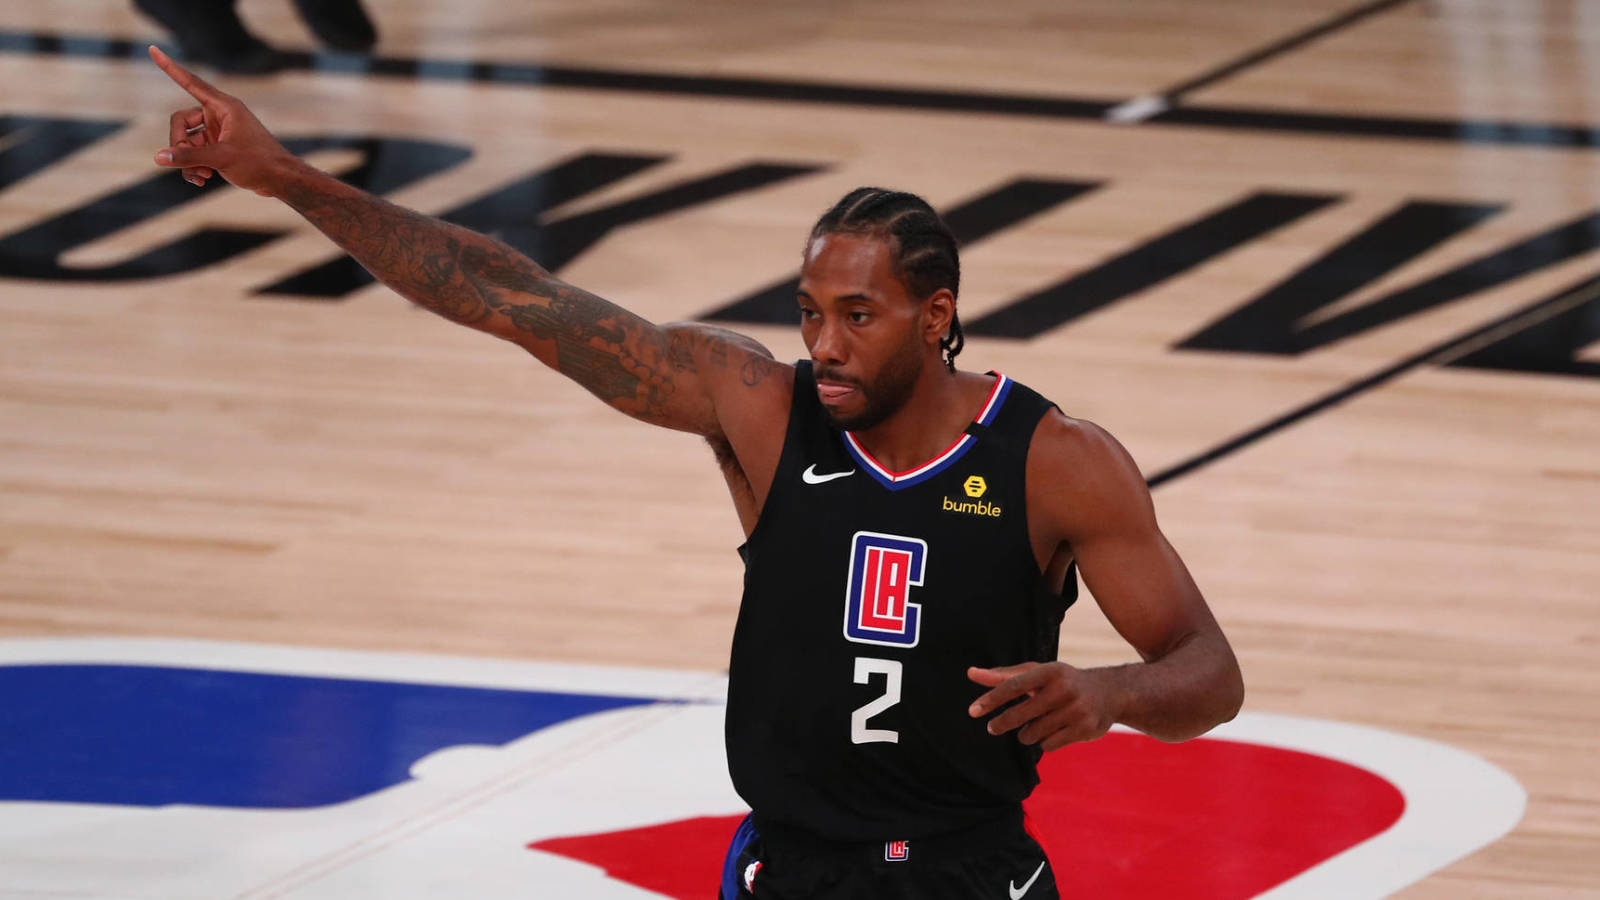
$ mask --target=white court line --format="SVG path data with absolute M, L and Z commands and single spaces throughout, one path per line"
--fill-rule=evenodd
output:
M 1527 803 L 1526 791 L 1510 774 L 1475 755 L 1444 744 L 1363 725 L 1249 711 L 1212 731 L 1207 737 L 1306 752 L 1360 767 L 1388 780 L 1403 793 L 1407 807 L 1392 827 L 1259 895 L 1263 900 L 1324 900 L 1331 897 L 1377 900 L 1417 881 L 1505 835 L 1519 822 Z M 430 655 L 336 650 L 196 640 L 124 638 L 0 638 L 0 665 L 37 663 L 110 664 L 199 667 L 236 671 L 463 686 L 554 691 L 717 703 L 726 699 L 726 677 L 716 673 Z M 492 795 L 505 784 L 501 781 L 480 786 Z M 519 782 L 534 770 L 506 773 Z
M 1125 124 L 1139 123 L 1160 114 L 1171 108 L 1171 104 L 1165 97 L 1158 95 L 1143 95 L 1124 102 L 1106 111 L 1104 118 L 1108 121 Z

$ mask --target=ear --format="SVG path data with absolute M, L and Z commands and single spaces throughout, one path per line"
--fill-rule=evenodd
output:
M 923 330 L 925 340 L 937 346 L 947 335 L 956 310 L 956 300 L 954 295 L 949 289 L 940 288 L 923 301 L 923 313 L 924 317 Z

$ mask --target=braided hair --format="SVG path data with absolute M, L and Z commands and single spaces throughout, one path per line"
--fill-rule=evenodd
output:
M 958 291 L 960 274 L 956 239 L 950 229 L 926 201 L 914 194 L 873 187 L 861 187 L 847 194 L 818 220 L 811 233 L 812 240 L 827 234 L 854 234 L 893 238 L 891 250 L 895 272 L 905 289 L 915 298 L 922 299 L 942 288 L 948 289 L 954 298 Z M 948 333 L 940 342 L 947 368 L 954 373 L 954 360 L 965 344 L 959 317 L 953 313 Z

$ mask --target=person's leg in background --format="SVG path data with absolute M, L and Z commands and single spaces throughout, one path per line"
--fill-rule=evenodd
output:
M 263 74 L 281 68 L 285 61 L 283 54 L 250 32 L 238 15 L 235 0 L 134 0 L 135 7 L 170 31 L 179 44 L 185 58 L 228 73 L 243 74 Z M 294 0 L 294 5 L 302 20 L 321 43 L 333 49 L 348 52 L 367 52 L 376 45 L 377 35 L 373 22 L 357 0 Z

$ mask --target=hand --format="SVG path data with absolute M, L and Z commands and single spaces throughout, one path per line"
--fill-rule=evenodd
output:
M 1020 727 L 1017 737 L 1024 744 L 1040 744 L 1043 750 L 1051 751 L 1072 743 L 1096 739 L 1104 735 L 1115 721 L 1113 694 L 1105 679 L 1090 671 L 1080 670 L 1061 662 L 1030 663 L 989 669 L 974 667 L 968 669 L 968 679 L 992 689 L 977 699 L 969 708 L 970 717 L 981 717 L 1019 697 L 1027 697 L 993 718 L 988 724 L 990 734 L 1004 734 Z
M 241 101 L 220 91 L 182 67 L 152 45 L 148 53 L 157 66 L 202 105 L 174 112 L 170 120 L 169 147 L 156 153 L 156 165 L 171 168 L 182 168 L 185 180 L 200 186 L 216 171 L 231 183 L 264 196 L 272 196 L 284 163 L 294 159 Z M 204 129 L 191 135 L 187 130 L 203 125 Z

